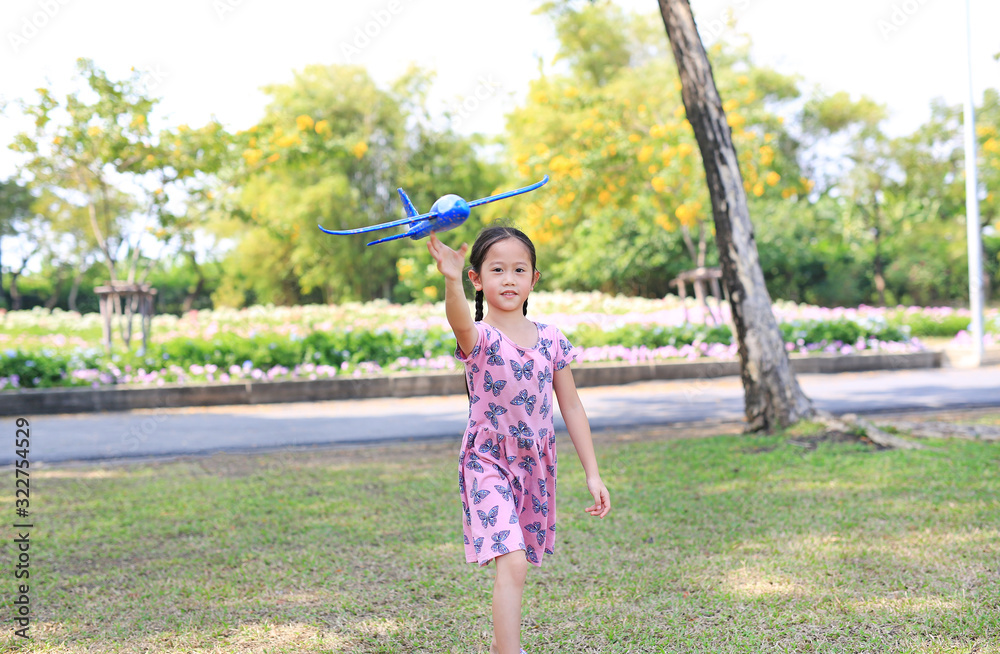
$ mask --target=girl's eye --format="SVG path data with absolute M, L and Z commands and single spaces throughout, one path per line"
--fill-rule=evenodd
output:
M 525 269 L 523 268 L 518 268 L 517 267 L 516 272 L 521 273 L 525 272 Z

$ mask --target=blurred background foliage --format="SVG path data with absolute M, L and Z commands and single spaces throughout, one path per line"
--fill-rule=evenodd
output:
M 426 100 L 434 75 L 414 68 L 383 89 L 362 67 L 318 64 L 293 73 L 289 82 L 264 88 L 271 100 L 259 122 L 232 134 L 216 123 L 153 130 L 149 123 L 159 101 L 144 90 L 140 75 L 114 81 L 87 59 L 79 62 L 77 90 L 60 100 L 44 88 L 19 104 L 35 126 L 9 144 L 23 162 L 16 176 L 0 182 L 0 234 L 21 236 L 18 252 L 0 252 L 3 280 L 0 305 L 6 308 L 56 307 L 95 312 L 93 288 L 111 278 L 148 282 L 158 289 L 158 312 L 178 312 L 215 306 L 326 303 L 383 298 L 399 302 L 438 300 L 444 289 L 423 241 L 402 240 L 367 249 L 365 237 L 330 237 L 315 227 L 346 228 L 391 220 L 403 214 L 395 188 L 404 187 L 419 210 L 426 211 L 438 196 L 453 192 L 471 200 L 551 175 L 551 184 L 534 193 L 475 210 L 466 224 L 442 237 L 453 245 L 472 240 L 483 225 L 501 219 L 522 227 L 537 244 L 543 289 L 593 290 L 654 298 L 675 291 L 668 284 L 680 271 L 716 263 L 712 218 L 699 151 L 682 105 L 677 74 L 658 15 L 630 15 L 611 3 L 549 3 L 538 10 L 553 22 L 561 44 L 557 61 L 541 69 L 523 103 L 508 115 L 505 132 L 495 138 L 458 134 L 450 117 L 432 116 Z M 738 150 L 765 277 L 772 297 L 823 305 L 963 304 L 968 295 L 961 107 L 934 103 L 928 122 L 901 138 L 886 135 L 887 109 L 867 98 L 807 91 L 802 80 L 755 64 L 746 41 L 736 37 L 711 47 L 710 58 Z M 989 88 L 976 110 L 985 263 L 990 286 L 1000 283 L 1000 93 Z

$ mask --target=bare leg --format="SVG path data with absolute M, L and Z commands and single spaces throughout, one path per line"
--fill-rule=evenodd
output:
M 521 605 L 528 564 L 523 550 L 516 550 L 496 558 L 496 575 L 494 585 L 492 610 L 493 614 L 494 639 L 490 649 L 490 654 L 520 654 Z

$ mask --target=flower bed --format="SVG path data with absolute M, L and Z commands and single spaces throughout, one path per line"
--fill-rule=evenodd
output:
M 180 317 L 166 315 L 154 317 L 150 347 L 144 355 L 121 351 L 108 358 L 102 350 L 100 316 L 36 310 L 5 313 L 0 326 L 0 389 L 118 384 L 147 385 L 320 378 L 385 374 L 404 371 L 448 371 L 460 369 L 453 356 L 454 340 L 444 316 L 444 305 L 394 305 L 384 302 L 332 306 L 264 307 L 193 312 Z M 674 297 L 658 300 L 616 297 L 595 293 L 534 293 L 530 304 L 533 319 L 558 325 L 581 351 L 580 362 L 618 361 L 635 364 L 678 359 L 736 358 L 736 347 L 729 326 L 703 323 L 702 311 L 689 300 L 687 307 Z M 922 337 L 961 337 L 970 320 L 967 311 L 945 308 L 824 308 L 780 302 L 773 305 L 788 351 L 802 353 L 910 352 L 923 350 Z M 986 320 L 989 341 L 996 342 L 1000 319 L 993 309 Z

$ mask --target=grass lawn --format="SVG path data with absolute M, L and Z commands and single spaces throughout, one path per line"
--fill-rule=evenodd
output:
M 557 550 L 541 570 L 531 569 L 525 596 L 524 646 L 530 654 L 610 652 L 970 652 L 1000 653 L 1000 444 L 957 440 L 923 441 L 933 448 L 919 451 L 880 450 L 857 442 L 816 442 L 805 431 L 771 436 L 610 434 L 598 437 L 598 453 L 614 507 L 605 521 L 589 518 L 581 470 L 568 439 L 562 441 Z M 14 581 L 10 565 L 0 601 L 0 651 L 76 652 L 484 652 L 489 643 L 491 570 L 464 563 L 457 482 L 457 441 L 446 444 L 408 444 L 366 449 L 303 449 L 251 456 L 224 455 L 151 464 L 33 467 L 32 472 L 32 641 L 14 638 L 11 622 Z M 4 562 L 14 559 L 12 537 L 4 536 L 0 549 Z M 977 415 L 979 421 L 1000 425 L 1000 414 Z M 7 490 L 1 508 L 11 516 L 13 498 Z

